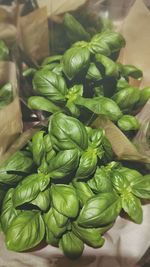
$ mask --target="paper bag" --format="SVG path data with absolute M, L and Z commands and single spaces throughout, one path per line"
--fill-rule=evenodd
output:
M 14 99 L 11 103 L 0 110 L 0 159 L 5 151 L 21 132 L 22 130 L 22 124 L 21 113 L 18 94 L 18 90 L 16 74 L 16 67 L 14 63 L 12 62 L 0 62 L 0 84 L 3 84 L 9 82 L 11 83 L 14 91 Z
M 38 61 L 43 59 L 44 58 L 49 55 L 49 37 L 48 26 L 47 11 L 46 7 L 35 10 L 24 17 L 20 17 L 18 27 L 20 33 L 19 37 L 20 43 L 21 48 L 25 54 L 26 55 L 27 55 L 36 65 Z

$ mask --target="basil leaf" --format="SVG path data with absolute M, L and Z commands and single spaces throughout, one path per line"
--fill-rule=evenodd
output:
M 43 217 L 45 224 L 46 229 L 46 233 L 49 233 L 49 231 L 57 238 L 59 238 L 66 230 L 66 226 L 61 227 L 60 228 L 57 224 L 54 216 L 53 209 L 52 207 L 48 212 L 43 215 Z
M 51 178 L 56 179 L 60 179 L 70 174 L 77 168 L 79 161 L 79 151 L 76 149 L 72 149 L 70 150 L 60 151 L 56 156 L 51 159 L 48 169 L 49 173 L 51 177 Z
M 123 194 L 121 197 L 122 203 L 122 207 L 126 213 L 130 216 L 131 219 L 135 221 L 135 222 L 139 224 L 142 223 L 143 217 L 143 213 L 141 204 L 140 200 L 131 193 L 126 193 L 128 194 Z
M 120 129 L 123 131 L 138 130 L 140 128 L 140 124 L 137 118 L 133 116 L 129 115 L 125 115 L 123 116 L 119 119 L 117 123 Z
M 52 158 L 56 156 L 56 154 L 55 150 L 54 150 L 52 145 L 51 136 L 48 134 L 44 136 L 44 144 L 46 155 L 46 160 L 48 164 Z
M 130 86 L 126 79 L 122 77 L 117 81 L 117 89 L 116 87 L 117 91 L 119 91 Z
M 79 73 L 84 70 L 88 68 L 90 59 L 90 53 L 87 47 L 73 47 L 69 49 L 68 49 L 63 56 L 62 63 L 63 67 L 63 71 L 69 80 L 71 80 Z
M 0 40 L 0 61 L 3 60 L 1 61 L 6 60 L 9 58 L 9 50 L 4 41 L 2 40 Z
M 75 102 L 77 105 L 85 107 L 94 113 L 98 115 L 104 115 L 108 117 L 110 119 L 114 121 L 117 121 L 122 115 L 122 113 L 120 109 L 116 103 L 111 99 L 104 97 L 98 97 L 92 98 L 94 99 L 88 98 L 78 97 Z
M 64 78 L 46 69 L 41 69 L 36 72 L 33 79 L 33 87 L 35 91 L 39 94 L 48 98 L 49 100 L 54 101 L 63 101 L 65 100 L 65 96 L 67 93 L 67 87 Z
M 45 191 L 39 193 L 36 198 L 31 201 L 30 203 L 40 208 L 40 210 L 45 211 L 47 211 L 49 209 L 50 203 L 50 191 L 51 190 L 48 189 L 44 190 Z
M 75 222 L 73 222 L 72 226 L 72 230 L 74 234 L 78 237 L 85 243 L 90 246 L 94 248 L 99 248 L 103 246 L 105 240 L 101 237 L 98 227 L 97 229 L 95 228 L 89 228 L 89 229 L 81 227 Z
M 12 198 L 14 191 L 14 189 L 12 188 L 8 190 L 4 198 L 1 210 L 1 218 L 0 216 L 2 229 L 5 233 L 9 227 L 11 224 L 11 223 L 16 216 L 18 216 L 18 215 L 21 211 L 15 209 L 13 205 Z
M 59 238 L 56 238 L 52 232 L 46 227 L 46 243 L 56 247 L 58 247 L 59 242 Z
M 56 184 L 58 185 L 52 185 L 51 189 L 51 193 L 52 201 L 54 207 L 57 211 L 65 216 L 69 217 L 73 217 L 72 218 L 77 216 L 79 209 L 79 203 L 75 189 L 72 186 L 60 184 Z
M 25 77 L 31 77 L 32 78 L 36 71 L 36 69 L 34 68 L 28 68 L 24 70 L 23 69 L 22 76 Z
M 14 154 L 0 166 L 0 184 L 14 185 L 15 184 L 21 180 L 23 179 L 23 174 L 27 174 L 31 172 L 33 165 L 33 160 L 29 157 L 24 153 L 24 152 L 18 151 Z M 20 174 L 17 173 L 20 172 Z
M 58 111 L 61 111 L 61 108 L 58 106 L 54 104 L 49 100 L 44 97 L 38 96 L 32 96 L 28 98 L 28 106 L 30 109 L 39 110 L 48 111 L 46 112 L 54 113 Z
M 125 46 L 125 41 L 122 35 L 116 32 L 113 32 L 109 30 L 108 30 L 101 33 L 95 34 L 90 43 L 90 51 L 95 54 L 95 53 L 99 53 L 107 56 L 114 52 L 118 51 L 123 47 Z
M 66 13 L 64 17 L 64 18 L 63 22 L 67 33 L 68 38 L 73 42 L 80 40 L 88 40 L 90 39 L 90 35 L 89 34 L 84 28 L 71 14 L 67 13 Z
M 48 185 L 50 180 L 49 177 L 46 176 L 42 174 L 33 174 L 28 176 L 24 179 L 24 180 L 20 182 L 16 188 L 15 187 L 14 193 L 12 198 L 13 200 L 14 207 L 17 207 L 23 204 L 31 201 L 37 197 L 40 192 L 45 190 Z
M 110 192 L 108 193 L 102 193 L 95 196 L 89 199 L 85 205 L 83 207 L 81 211 L 77 221 L 81 226 L 88 227 L 99 227 L 103 225 L 108 224 L 112 222 L 116 219 L 119 214 L 121 210 L 121 203 L 120 198 L 115 194 Z
M 131 186 L 132 189 L 132 193 L 138 197 L 146 199 L 150 199 L 150 176 L 149 174 L 147 175 L 142 176 L 144 177 L 140 177 L 132 181 Z
M 59 227 L 62 227 L 66 225 L 68 221 L 68 218 L 62 214 L 57 211 L 57 210 L 53 208 L 53 214 L 55 218 L 56 222 Z
M 62 55 L 55 55 L 53 56 L 47 57 L 43 60 L 42 65 L 43 66 L 50 64 L 54 62 L 60 62 L 61 58 L 62 60 Z
M 83 206 L 87 201 L 87 200 L 93 196 L 94 196 L 94 194 L 86 182 L 73 182 L 73 185 L 76 190 L 77 195 L 79 199 L 81 206 Z
M 80 152 L 80 150 L 84 150 L 87 148 L 88 144 L 88 136 L 84 125 L 77 119 L 70 116 L 68 116 L 62 113 L 59 113 L 52 115 L 50 120 L 49 127 L 49 132 L 51 136 L 52 143 L 59 149 L 63 150 L 70 149 L 78 148 Z
M 127 87 L 129 88 L 125 88 L 113 95 L 112 99 L 116 102 L 119 107 L 124 110 L 131 108 L 139 101 L 140 97 L 140 90 L 137 88 L 131 87 Z
M 6 84 L 2 87 L 0 89 L 0 108 L 2 108 L 12 102 L 13 98 L 13 89 L 11 83 L 8 83 Z
M 88 177 L 93 174 L 96 168 L 97 162 L 97 151 L 96 149 L 88 148 L 87 151 L 83 152 L 83 154 L 81 156 L 78 168 L 75 175 L 76 179 L 83 179 Z
M 69 89 L 68 94 L 66 96 L 67 100 L 68 98 L 66 105 L 66 106 L 70 111 L 73 116 L 78 117 L 79 117 L 80 113 L 80 111 L 74 103 L 75 99 L 79 96 L 82 96 L 83 92 L 83 85 L 74 85 L 73 87 Z
M 122 76 L 126 78 L 128 78 L 128 76 L 129 76 L 135 79 L 139 79 L 142 78 L 143 74 L 141 70 L 136 67 L 132 65 L 126 65 L 118 64 L 119 66 L 120 71 Z
M 44 136 L 45 132 L 43 131 L 38 131 L 40 132 L 36 132 L 32 138 L 32 149 L 33 159 L 37 166 L 39 166 L 40 165 L 45 152 L 44 140 Z
M 103 193 L 108 192 L 112 192 L 113 189 L 111 180 L 110 176 L 110 172 L 108 172 L 108 170 L 104 167 L 103 166 L 99 168 L 98 167 L 95 173 L 94 177 L 87 182 L 89 186 L 95 193 L 99 193 L 101 192 Z
M 89 137 L 90 141 L 90 146 L 92 146 L 94 148 L 98 148 L 102 143 L 105 133 L 104 129 L 100 128 L 96 129 L 92 129 L 90 139 Z
M 31 211 L 23 211 L 13 220 L 10 226 L 7 231 L 6 236 L 6 245 L 8 249 L 15 251 L 24 251 L 30 249 L 34 247 L 40 243 L 44 237 L 45 233 L 45 228 L 43 220 L 39 212 Z
M 106 136 L 104 136 L 102 142 L 102 147 L 104 151 L 104 157 L 103 157 L 107 163 L 108 160 L 109 161 L 113 160 L 114 153 L 113 152 L 111 144 Z
M 125 167 L 122 167 L 117 170 L 118 171 L 123 174 L 123 175 L 131 184 L 133 183 L 134 185 L 134 180 L 135 182 L 137 178 L 142 178 L 143 176 L 136 170 Z
M 67 232 L 67 233 L 63 235 L 61 239 L 60 238 L 59 246 L 63 251 L 65 255 L 71 259 L 75 259 L 79 258 L 82 254 L 84 249 L 84 245 L 83 241 L 82 241 L 72 232 Z
M 150 87 L 145 87 L 147 88 L 142 88 L 144 89 L 140 90 L 140 98 L 138 104 L 139 106 L 143 106 L 145 103 L 146 105 L 146 103 L 150 98 Z
M 96 54 L 95 56 L 96 62 L 98 62 L 100 63 L 104 66 L 105 70 L 105 75 L 108 76 L 113 77 L 117 77 L 119 74 L 118 69 L 118 65 L 113 61 L 109 58 L 101 54 Z
M 100 71 L 95 64 L 96 63 L 91 62 L 93 63 L 90 63 L 89 69 L 88 69 L 86 77 L 87 80 L 95 81 L 99 81 L 102 80 L 102 76 L 100 72 Z
M 122 194 L 122 193 L 130 191 L 130 184 L 123 174 L 122 174 L 116 170 L 113 170 L 111 174 L 111 178 L 114 189 L 119 193 Z

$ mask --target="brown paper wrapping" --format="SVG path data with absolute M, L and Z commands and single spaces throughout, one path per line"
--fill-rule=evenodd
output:
M 14 91 L 14 101 L 2 109 L 0 111 L 0 159 L 5 151 L 21 132 L 22 130 L 21 112 L 20 108 L 19 99 L 17 96 L 18 92 L 16 73 L 16 68 L 14 63 L 12 62 L 0 62 L 0 83 L 3 84 L 9 82 L 12 84 Z
M 20 18 L 18 28 L 19 26 L 20 36 L 20 45 L 25 54 L 36 64 L 36 62 L 44 58 L 49 55 L 49 37 L 48 26 L 47 11 L 46 7 L 44 7 L 36 10 L 25 16 Z
M 131 160 L 143 162 L 148 163 L 150 163 L 150 158 L 145 155 L 143 150 L 141 154 L 137 149 L 122 132 L 115 124 L 107 119 L 99 117 L 100 118 L 97 118 L 93 124 L 94 127 L 99 128 L 97 127 L 102 127 L 105 131 L 106 135 L 112 146 L 113 151 L 114 151 L 118 158 L 118 159 L 127 160 Z
M 16 5 L 12 5 L 14 6 L 0 6 L 0 39 L 4 40 L 7 44 L 8 45 L 10 45 L 16 41 L 17 36 L 17 32 L 16 28 L 18 13 L 18 6 Z
M 45 0 L 37 0 L 39 6 L 41 7 L 46 6 L 48 11 L 48 16 L 54 15 L 58 15 L 63 13 L 66 12 L 74 10 L 78 8 L 79 6 L 84 4 L 87 0 L 68 0 L 70 1 L 66 0 L 53 1 Z

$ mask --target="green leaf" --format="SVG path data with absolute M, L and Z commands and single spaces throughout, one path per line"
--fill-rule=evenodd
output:
M 28 68 L 24 70 L 23 71 L 22 73 L 23 77 L 33 77 L 34 73 L 35 75 L 36 69 L 34 68 Z
M 77 221 L 81 226 L 88 227 L 99 227 L 103 225 L 108 224 L 114 221 L 115 221 L 121 210 L 121 202 L 119 197 L 114 193 L 108 192 L 110 193 L 102 193 L 95 196 L 89 199 L 85 205 L 83 207 L 81 211 Z
M 90 51 L 95 54 L 95 53 L 99 53 L 107 56 L 114 52 L 119 51 L 121 48 L 125 46 L 125 41 L 122 35 L 119 33 L 108 30 L 101 33 L 95 34 L 90 43 Z
M 65 52 L 65 53 L 62 60 L 63 67 L 63 71 L 69 80 L 72 80 L 77 74 L 86 69 L 89 67 L 90 55 L 90 53 L 87 47 L 73 47 L 69 49 Z
M 79 258 L 82 254 L 84 249 L 84 245 L 83 241 L 82 241 L 72 232 L 66 232 L 68 233 L 64 234 L 60 240 L 59 245 L 60 247 L 63 251 L 65 255 L 71 259 L 75 259 Z
M 38 96 L 32 96 L 28 98 L 28 106 L 30 109 L 39 110 L 48 111 L 46 112 L 54 113 L 58 111 L 61 111 L 61 108 L 58 106 L 54 104 L 49 100 L 44 97 Z
M 92 129 L 91 134 L 89 138 L 90 142 L 90 146 L 92 146 L 94 148 L 98 148 L 102 143 L 103 139 L 105 135 L 105 133 L 104 129 L 100 128 L 96 129 Z
M 95 81 L 99 81 L 102 80 L 102 76 L 99 70 L 95 64 L 96 63 L 91 62 L 89 67 L 88 70 L 86 77 L 87 80 Z
M 141 177 L 140 177 L 132 181 L 130 185 L 131 185 L 132 191 L 132 193 L 138 197 L 145 199 L 150 199 L 150 175 L 148 174 Z
M 31 201 L 30 203 L 40 208 L 40 210 L 45 211 L 47 211 L 49 209 L 51 200 L 50 199 L 50 191 L 51 190 L 48 189 L 44 190 L 45 191 L 39 193 L 36 198 Z
M 73 185 L 76 190 L 77 195 L 80 201 L 81 206 L 83 206 L 87 201 L 87 200 L 93 196 L 94 196 L 94 194 L 87 183 L 85 182 L 73 182 Z
M 118 121 L 117 123 L 120 129 L 123 131 L 138 130 L 140 128 L 140 124 L 137 118 L 133 116 L 129 115 L 123 115 Z
M 70 174 L 77 168 L 79 161 L 79 153 L 78 149 L 72 149 L 70 150 L 66 150 L 58 152 L 58 154 L 54 157 L 51 160 L 48 169 L 49 175 L 50 173 L 51 178 L 56 179 L 60 179 Z
M 55 218 L 56 222 L 59 227 L 62 227 L 66 225 L 68 221 L 68 217 L 65 216 L 59 212 L 54 208 L 53 209 L 53 214 Z
M 15 187 L 14 193 L 12 198 L 13 200 L 14 207 L 17 207 L 25 203 L 31 202 L 31 201 L 37 197 L 40 192 L 45 190 L 49 183 L 50 179 L 46 175 L 40 174 L 32 174 L 28 176 L 24 179 L 24 180 L 20 182 L 16 188 Z
M 75 190 L 72 186 L 68 185 L 59 184 L 55 185 L 52 185 L 51 189 L 51 193 L 52 201 L 54 207 L 57 211 L 65 216 L 73 218 L 77 216 L 79 209 L 79 203 L 77 195 Z
M 23 175 L 31 172 L 33 165 L 33 160 L 29 157 L 23 152 L 22 151 L 18 151 L 14 154 L 0 166 L 0 184 L 14 185 L 15 184 L 21 180 L 23 179 Z M 17 173 L 20 172 L 19 174 Z
M 137 178 L 141 178 L 143 177 L 141 173 L 140 173 L 136 170 L 125 167 L 122 167 L 117 170 L 118 171 L 123 174 L 123 175 L 129 182 L 130 183 L 134 183 L 134 180 L 135 182 Z
M 66 12 L 64 18 L 63 22 L 67 33 L 68 38 L 73 42 L 81 40 L 88 40 L 90 39 L 90 35 L 89 34 L 84 28 L 71 14 L 67 13 Z
M 134 105 L 139 101 L 140 97 L 140 90 L 138 88 L 132 87 L 127 87 L 129 88 L 125 88 L 113 95 L 112 99 L 116 102 L 121 109 L 125 110 L 133 107 L 133 105 Z
M 105 56 L 100 54 L 96 54 L 95 56 L 96 62 L 98 62 L 102 64 L 104 66 L 105 70 L 105 75 L 108 76 L 113 77 L 117 77 L 119 73 L 118 70 L 118 65 L 113 61 L 109 58 Z
M 13 205 L 12 198 L 14 192 L 14 188 L 10 188 L 7 192 L 4 198 L 1 210 L 1 218 L 0 216 L 2 229 L 5 233 L 7 230 L 11 224 L 11 223 L 16 216 L 18 216 L 18 215 L 21 211 L 15 209 Z
M 99 168 L 98 167 L 93 178 L 88 181 L 88 184 L 91 189 L 96 193 L 100 193 L 101 192 L 103 193 L 108 192 L 112 192 L 112 184 L 110 176 L 110 172 L 108 172 L 108 170 L 104 167 L 103 166 Z
M 78 97 L 76 101 L 75 102 L 77 105 L 85 107 L 94 113 L 98 115 L 104 115 L 108 118 L 114 121 L 117 121 L 122 115 L 122 113 L 120 109 L 116 103 L 111 99 L 104 97 L 98 97 L 92 98 L 94 99 L 88 98 Z
M 102 247 L 104 243 L 104 239 L 101 236 L 99 230 L 99 228 L 95 229 L 97 228 L 89 228 L 89 229 L 81 227 L 75 222 L 73 222 L 72 226 L 72 230 L 74 234 L 78 237 L 85 243 L 90 246 L 94 248 L 98 248 Z
M 8 83 L 6 84 L 2 87 L 0 89 L 0 109 L 7 105 L 13 101 L 13 89 L 11 83 Z
M 97 149 L 94 149 L 89 147 L 81 156 L 80 160 L 79 165 L 78 167 L 75 175 L 76 179 L 83 179 L 88 177 L 93 174 L 96 168 L 97 164 Z
M 67 87 L 64 78 L 60 75 L 55 74 L 55 73 L 50 71 L 46 69 L 41 69 L 36 72 L 33 79 L 33 87 L 36 92 L 37 93 L 48 98 L 49 100 L 54 101 L 63 101 L 65 100 L 65 96 L 67 93 Z
M 54 215 L 53 208 L 51 208 L 48 212 L 43 215 L 44 223 L 45 221 L 46 232 L 48 235 L 51 234 L 51 233 L 56 237 L 54 238 L 59 238 L 66 230 L 67 229 L 66 226 L 60 227 L 58 226 Z M 50 233 L 49 232 L 50 230 Z
M 44 144 L 46 155 L 46 160 L 48 164 L 50 162 L 52 158 L 56 156 L 56 153 L 54 149 L 53 148 L 50 134 L 48 134 L 44 136 Z
M 141 79 L 143 75 L 143 72 L 139 69 L 136 67 L 132 65 L 126 65 L 118 64 L 121 74 L 123 77 L 128 78 L 129 76 L 135 79 Z
M 2 40 L 0 40 L 0 61 L 7 60 L 9 59 L 9 50 L 4 41 Z
M 58 149 L 62 150 L 78 148 L 80 150 L 84 150 L 87 148 L 88 144 L 88 136 L 84 125 L 77 119 L 70 116 L 68 116 L 62 113 L 58 113 L 53 115 L 52 115 L 50 120 L 49 127 L 49 132 L 51 136 L 53 145 L 55 145 Z
M 103 157 L 106 161 L 110 161 L 113 160 L 114 155 L 111 144 L 107 138 L 106 136 L 103 137 L 102 146 L 104 150 L 104 157 Z
M 59 238 L 56 238 L 52 232 L 46 227 L 46 243 L 56 247 L 58 247 L 59 242 Z
M 117 81 L 117 91 L 119 91 L 130 86 L 126 79 L 122 77 Z
M 126 213 L 130 216 L 131 219 L 135 221 L 135 222 L 139 224 L 142 223 L 143 217 L 143 213 L 141 204 L 140 200 L 131 193 L 127 193 L 129 194 L 123 194 L 121 197 L 122 203 L 122 207 Z
M 56 55 L 48 57 L 47 57 L 43 60 L 42 65 L 43 66 L 56 62 L 60 62 L 61 58 L 62 60 L 62 55 Z
M 141 91 L 140 89 L 140 98 L 138 104 L 139 106 L 143 106 L 150 98 L 150 87 L 145 87 L 147 88 L 143 88 Z
M 37 166 L 39 166 L 40 165 L 45 152 L 44 140 L 44 136 L 45 132 L 43 131 L 38 131 L 37 134 L 36 132 L 32 138 L 32 147 L 33 159 Z
M 66 105 L 66 106 L 70 111 L 73 116 L 78 117 L 80 115 L 80 111 L 74 103 L 74 102 L 78 96 L 82 96 L 83 92 L 83 85 L 74 85 L 73 87 L 69 89 L 68 94 L 66 96 L 67 100 L 68 98 Z
M 122 194 L 126 192 L 130 191 L 130 185 L 129 181 L 125 178 L 125 176 L 118 171 L 117 170 L 113 170 L 111 173 L 111 180 L 114 188 L 118 193 Z
M 45 228 L 43 220 L 39 212 L 31 211 L 23 211 L 13 220 L 10 226 L 7 231 L 6 236 L 6 245 L 9 250 L 18 251 L 24 251 L 30 249 L 34 247 L 40 243 L 44 237 L 45 233 Z

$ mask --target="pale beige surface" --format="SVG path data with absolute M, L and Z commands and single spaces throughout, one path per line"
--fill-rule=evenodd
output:
M 104 247 L 100 249 L 93 249 L 89 247 L 85 248 L 83 256 L 79 260 L 75 261 L 71 261 L 66 258 L 59 249 L 49 246 L 46 247 L 38 251 L 30 253 L 22 253 L 8 252 L 4 244 L 2 234 L 0 237 L 0 267 L 136 267 L 136 263 L 142 256 L 145 252 L 149 245 L 150 235 L 149 226 L 150 210 L 150 206 L 146 205 L 144 208 L 144 219 L 142 225 L 137 225 L 124 219 L 118 218 L 113 228 L 105 235 L 106 241 Z

